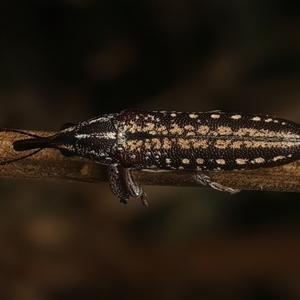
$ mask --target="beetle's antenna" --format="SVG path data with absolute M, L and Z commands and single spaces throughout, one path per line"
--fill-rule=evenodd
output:
M 27 135 L 27 136 L 35 138 L 42 138 L 39 136 L 31 133 L 25 132 L 21 130 L 16 129 L 4 128 L 5 129 L 1 129 L 0 131 L 9 132 L 13 132 L 18 133 L 23 135 Z
M 35 151 L 31 153 L 18 158 L 2 162 L 0 162 L 0 166 L 6 165 L 11 163 L 16 162 L 23 159 L 30 157 L 36 154 L 42 150 L 42 148 L 38 149 L 35 150 Z

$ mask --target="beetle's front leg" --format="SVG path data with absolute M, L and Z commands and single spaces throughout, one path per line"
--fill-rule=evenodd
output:
M 146 195 L 142 188 L 136 183 L 132 177 L 131 169 L 122 167 L 123 166 L 109 166 L 109 182 L 110 188 L 114 195 L 120 199 L 120 202 L 126 204 L 129 198 L 133 197 L 135 198 L 140 197 L 143 205 L 148 207 L 148 203 L 146 199 Z

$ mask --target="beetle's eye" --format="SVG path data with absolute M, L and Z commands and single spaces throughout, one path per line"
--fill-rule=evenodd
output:
M 76 155 L 72 152 L 66 149 L 59 149 L 59 150 L 63 156 L 68 157 L 69 157 Z
M 76 124 L 69 122 L 64 124 L 63 124 L 60 129 L 61 130 L 62 130 L 75 126 Z

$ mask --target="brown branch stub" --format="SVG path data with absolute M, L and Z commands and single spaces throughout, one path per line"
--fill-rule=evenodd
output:
M 54 180 L 70 180 L 86 182 L 102 182 L 107 181 L 107 167 L 76 157 L 63 157 L 59 151 L 52 149 L 45 149 L 32 156 L 11 163 L 5 164 L 5 162 L 20 158 L 30 153 L 30 151 L 22 152 L 17 152 L 13 149 L 12 144 L 16 140 L 29 138 L 27 136 L 7 129 L 2 129 L 0 132 L 0 177 Z M 234 188 L 245 190 L 254 190 L 277 191 L 300 192 L 300 160 L 296 162 L 277 167 L 243 171 L 217 171 L 203 172 L 213 180 L 227 186 Z M 186 172 L 179 171 L 171 172 L 145 172 L 138 170 L 134 170 L 133 173 L 135 179 L 142 185 L 190 186 L 198 186 L 190 178 Z M 25 131 L 40 136 L 48 136 L 55 133 L 52 132 Z

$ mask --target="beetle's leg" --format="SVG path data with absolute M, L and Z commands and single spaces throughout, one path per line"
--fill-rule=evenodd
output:
M 216 190 L 224 192 L 229 192 L 227 193 L 234 194 L 240 192 L 240 190 L 225 186 L 219 183 L 212 181 L 209 176 L 203 174 L 197 173 L 192 173 L 192 179 L 197 183 L 199 183 L 205 186 L 208 186 Z
M 126 204 L 128 199 L 132 197 L 140 197 L 143 205 L 148 206 L 148 203 L 146 199 L 146 195 L 141 187 L 136 183 L 132 177 L 131 171 L 129 168 L 125 168 L 121 166 L 109 166 L 109 180 L 110 188 L 113 194 L 120 199 L 120 202 Z

